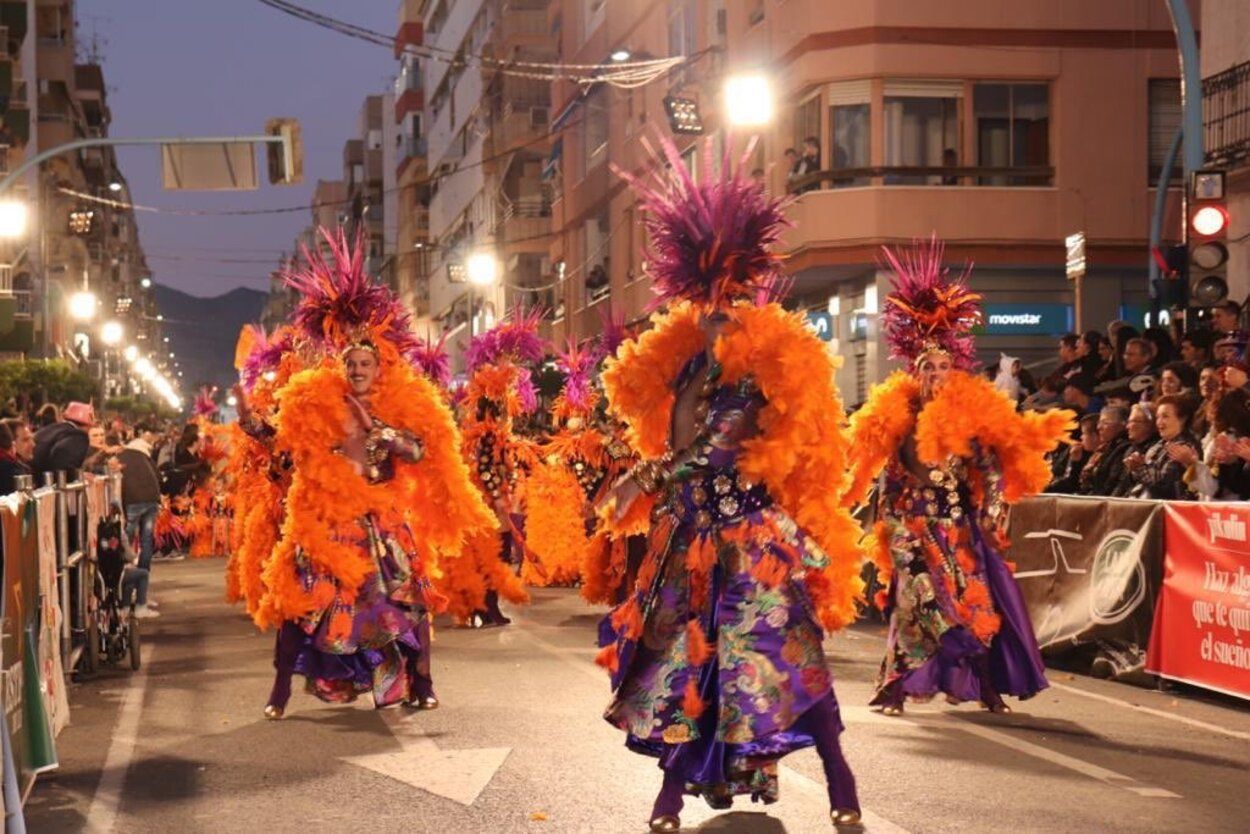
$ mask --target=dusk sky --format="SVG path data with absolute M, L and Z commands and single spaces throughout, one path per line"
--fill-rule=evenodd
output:
M 264 181 L 263 159 L 258 159 L 262 188 L 251 192 L 165 192 L 160 183 L 159 151 L 154 148 L 124 149 L 118 153 L 136 204 L 166 208 L 212 210 L 307 206 L 316 180 L 340 178 L 342 143 L 355 132 L 363 96 L 387 90 L 397 65 L 390 50 L 358 41 L 295 19 L 251 0 L 78 0 L 80 54 L 98 37 L 113 118 L 111 134 L 118 137 L 182 135 L 228 135 L 260 133 L 269 116 L 293 116 L 301 121 L 306 152 L 303 185 L 277 188 Z M 237 286 L 266 289 L 269 271 L 311 217 L 306 209 L 293 213 L 243 217 L 191 217 L 138 212 L 142 240 L 157 281 L 200 296 L 214 296 Z M 397 27 L 399 0 L 305 0 L 304 6 L 390 35 Z

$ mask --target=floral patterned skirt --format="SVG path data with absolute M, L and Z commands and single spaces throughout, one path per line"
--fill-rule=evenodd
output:
M 688 527 L 663 532 L 666 541 L 654 541 L 646 559 L 658 559 L 651 587 L 634 589 L 643 613 L 641 637 L 631 641 L 619 626 L 620 616 L 609 615 L 601 625 L 600 645 L 615 646 L 619 662 L 613 675 L 614 696 L 604 718 L 627 733 L 627 746 L 636 752 L 660 758 L 663 769 L 682 773 L 688 793 L 702 796 L 714 807 L 727 807 L 737 793 L 770 803 L 777 798 L 776 760 L 815 741 L 804 728 L 803 715 L 823 699 L 832 699 L 832 681 L 822 650 L 823 633 L 815 618 L 804 586 L 790 574 L 766 575 L 759 566 L 772 547 L 754 542 L 721 542 L 713 570 L 708 605 L 700 614 L 692 613 L 686 555 L 692 533 Z M 786 551 L 806 563 L 825 559 L 823 553 L 778 512 L 768 508 L 747 521 L 763 523 L 767 515 L 784 534 Z M 691 652 L 701 633 L 707 649 Z
M 924 701 L 941 692 L 957 701 L 983 701 L 983 686 L 992 686 L 996 693 L 1028 698 L 1047 686 L 1044 667 L 1020 591 L 1007 565 L 976 524 L 965 521 L 953 525 L 914 521 L 894 526 L 890 546 L 895 566 L 889 593 L 890 630 L 873 704 L 899 703 L 903 698 Z
M 430 650 L 420 637 L 429 631 L 420 627 L 428 615 L 425 603 L 429 580 L 410 571 L 410 560 L 396 538 L 383 531 L 372 518 L 363 519 L 360 546 L 371 551 L 377 570 L 363 582 L 350 603 L 339 593 L 329 607 L 296 624 L 304 635 L 293 662 L 295 672 L 306 677 L 308 691 L 325 702 L 346 703 L 365 693 L 372 693 L 376 707 L 385 707 L 409 698 L 415 693 L 413 679 L 419 655 Z M 312 580 L 308 560 L 297 557 L 297 569 L 307 582 Z

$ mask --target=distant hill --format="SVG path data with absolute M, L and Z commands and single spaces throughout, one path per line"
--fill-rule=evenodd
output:
M 155 287 L 156 300 L 165 324 L 164 333 L 170 338 L 169 349 L 174 352 L 184 374 L 180 388 L 189 403 L 201 385 L 208 384 L 226 389 L 238 379 L 233 366 L 234 350 L 241 326 L 259 321 L 266 298 L 266 293 L 254 289 L 238 288 L 213 298 L 200 298 L 158 283 Z

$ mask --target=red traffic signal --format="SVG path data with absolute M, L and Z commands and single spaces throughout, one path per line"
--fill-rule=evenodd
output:
M 1190 216 L 1190 229 L 1193 234 L 1203 238 L 1211 238 L 1223 235 L 1227 230 L 1229 219 L 1227 210 L 1222 204 L 1206 203 L 1199 203 L 1192 212 Z

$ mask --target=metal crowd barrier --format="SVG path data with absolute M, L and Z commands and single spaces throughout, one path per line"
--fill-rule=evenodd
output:
M 36 489 L 31 475 L 17 476 L 16 490 L 25 492 L 35 501 L 50 493 L 55 494 L 56 522 L 56 556 L 59 603 L 62 614 L 61 633 L 61 653 L 67 679 L 79 671 L 91 672 L 94 659 L 90 646 L 97 637 L 94 632 L 93 599 L 95 561 L 87 550 L 92 539 L 87 498 L 87 485 L 80 474 L 77 479 L 69 482 L 66 472 L 44 473 L 44 484 Z M 105 514 L 114 503 L 122 503 L 121 474 L 91 476 L 105 482 L 105 501 L 102 510 Z

